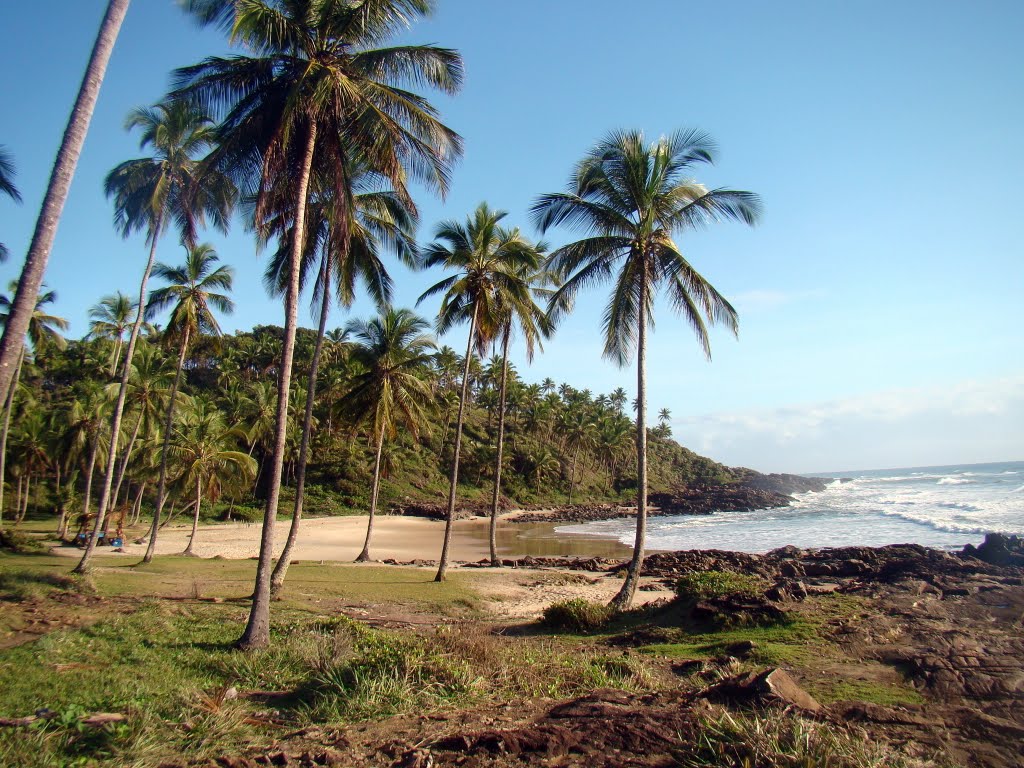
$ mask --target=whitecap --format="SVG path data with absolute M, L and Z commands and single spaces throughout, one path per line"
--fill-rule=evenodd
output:
M 973 482 L 972 480 L 962 477 L 944 477 L 939 479 L 937 484 L 942 485 L 952 485 L 969 484 Z

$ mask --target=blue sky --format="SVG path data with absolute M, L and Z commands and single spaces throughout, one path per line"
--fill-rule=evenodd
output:
M 409 32 L 408 39 L 458 48 L 466 60 L 466 88 L 457 98 L 434 98 L 445 118 L 467 141 L 447 202 L 419 197 L 425 242 L 438 219 L 464 216 L 482 200 L 510 212 L 508 222 L 529 228 L 526 212 L 536 194 L 562 189 L 575 160 L 612 128 L 640 128 L 650 136 L 695 126 L 716 137 L 720 162 L 698 173 L 704 183 L 757 191 L 767 210 L 759 228 L 725 224 L 678 238 L 685 254 L 740 309 L 740 339 L 715 334 L 712 364 L 705 361 L 687 328 L 661 306 L 649 353 L 650 409 L 671 408 L 677 439 L 722 461 L 777 472 L 1024 459 L 1023 259 L 1015 182 L 1024 176 L 1024 51 L 1019 44 L 1024 8 L 1019 2 L 812 2 L 693 4 L 664 0 L 625 5 L 604 0 L 526 1 L 512 4 L 440 0 L 437 15 Z M 160 99 L 170 70 L 226 48 L 216 32 L 196 30 L 170 0 L 134 0 L 117 44 L 52 255 L 47 280 L 76 336 L 86 333 L 88 307 L 116 289 L 134 293 L 145 257 L 141 237 L 123 241 L 111 228 L 111 207 L 101 194 L 102 177 L 118 162 L 137 155 L 137 141 L 120 128 L 128 109 Z M 5 10 L 0 140 L 15 157 L 24 206 L 0 199 L 0 238 L 13 253 L 0 278 L 15 277 L 28 241 L 53 157 L 105 2 L 38 0 Z M 575 314 L 523 375 L 530 380 L 550 377 L 598 392 L 634 385 L 636 372 L 602 361 L 599 327 L 607 289 L 582 294 Z M 222 323 L 226 330 L 282 321 L 282 308 L 266 298 L 259 281 L 263 263 L 238 225 L 228 237 L 209 237 L 236 273 L 237 312 Z M 396 267 L 399 305 L 408 305 L 441 274 L 413 274 Z M 183 253 L 170 236 L 162 242 L 158 258 L 176 264 Z M 463 328 L 444 340 L 462 350 Z M 557 246 L 569 235 L 555 231 L 548 239 Z

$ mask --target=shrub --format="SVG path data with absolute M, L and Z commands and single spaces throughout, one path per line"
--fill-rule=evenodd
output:
M 753 576 L 726 571 L 706 571 L 687 574 L 679 578 L 676 583 L 675 589 L 677 597 L 684 601 L 695 602 L 721 596 L 735 594 L 756 594 L 764 587 L 760 579 Z
M 11 529 L 4 530 L 0 529 L 0 549 L 6 549 L 18 554 L 28 554 L 45 552 L 46 546 L 39 540 L 30 536 L 24 532 Z
M 603 604 L 586 600 L 582 598 L 576 598 L 554 603 L 545 609 L 541 622 L 546 627 L 577 632 L 591 632 L 606 624 L 612 614 L 612 609 Z

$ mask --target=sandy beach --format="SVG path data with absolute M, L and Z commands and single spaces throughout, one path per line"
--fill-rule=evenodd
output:
M 553 523 L 512 524 L 507 518 L 516 513 L 509 513 L 500 521 L 497 538 L 499 554 L 504 557 L 541 556 L 579 556 L 628 557 L 630 550 L 616 540 L 596 537 L 558 534 Z M 376 518 L 371 553 L 375 560 L 394 559 L 402 562 L 418 559 L 433 560 L 440 555 L 444 532 L 444 522 L 415 517 L 382 515 Z M 360 553 L 366 532 L 368 516 L 330 517 L 303 520 L 294 556 L 294 560 L 352 561 Z M 200 526 L 193 551 L 200 557 L 221 557 L 231 559 L 252 558 L 258 556 L 261 528 L 259 523 L 232 523 Z M 483 516 L 455 521 L 452 542 L 452 559 L 458 561 L 475 561 L 488 557 L 488 519 Z M 187 547 L 191 525 L 175 525 L 161 531 L 157 545 L 157 554 L 166 555 L 181 553 Z M 127 532 L 123 555 L 137 557 L 145 553 L 146 545 L 133 543 L 142 532 Z M 275 555 L 282 550 L 290 521 L 279 520 L 275 532 Z M 59 548 L 62 554 L 76 554 L 77 549 Z M 103 547 L 98 554 L 107 554 L 111 551 Z

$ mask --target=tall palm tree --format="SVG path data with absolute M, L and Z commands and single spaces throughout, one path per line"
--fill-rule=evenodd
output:
M 30 318 L 26 333 L 29 348 L 38 353 L 44 353 L 50 348 L 63 349 L 66 344 L 61 332 L 67 330 L 68 320 L 48 313 L 45 308 L 56 301 L 57 296 L 54 291 L 47 291 L 38 297 L 35 309 Z M 3 424 L 0 430 L 0 516 L 3 508 L 7 445 L 11 417 L 27 349 L 23 344 L 21 348 L 11 387 L 4 402 L 3 415 Z M 12 309 L 12 301 L 8 296 L 0 294 L 0 324 L 6 328 Z M 9 287 L 13 295 L 17 285 L 12 282 Z
M 165 419 L 155 510 L 144 562 L 150 562 L 154 554 L 159 525 L 166 497 L 168 452 L 172 431 L 175 406 L 183 368 L 190 342 L 204 335 L 221 336 L 221 331 L 213 310 L 228 314 L 234 311 L 234 303 L 224 292 L 232 290 L 233 270 L 227 265 L 216 266 L 219 258 L 212 246 L 202 244 L 193 248 L 187 248 L 185 265 L 171 267 L 161 263 L 154 267 L 154 275 L 170 284 L 151 292 L 146 312 L 151 317 L 169 308 L 171 312 L 164 335 L 179 344 L 179 354 Z
M 504 228 L 500 224 L 507 212 L 490 209 L 486 203 L 481 203 L 465 223 L 446 221 L 438 225 L 434 234 L 435 241 L 425 247 L 422 262 L 424 267 L 440 266 L 456 270 L 456 274 L 443 279 L 426 290 L 418 300 L 443 292 L 444 296 L 436 324 L 438 333 L 442 334 L 456 325 L 468 321 L 469 327 L 454 445 L 444 539 L 439 567 L 435 580 L 443 581 L 446 575 L 456 500 L 461 444 L 471 367 L 475 351 L 481 355 L 500 332 L 510 312 L 510 307 L 520 307 L 524 316 L 531 314 L 526 308 L 532 301 L 529 284 L 524 275 L 539 268 L 538 250 L 515 229 Z
M 576 479 L 579 454 L 581 450 L 589 449 L 597 443 L 597 425 L 588 410 L 577 405 L 566 412 L 563 419 L 562 428 L 567 447 L 572 450 L 573 455 L 570 473 L 570 481 L 568 497 L 568 502 L 571 506 Z
M 19 204 L 22 200 L 20 193 L 13 181 L 15 174 L 15 168 L 13 160 L 9 152 L 0 144 L 0 193 L 5 194 Z M 4 244 L 0 242 L 0 261 L 5 261 L 8 256 L 8 250 Z
M 399 427 L 406 429 L 415 440 L 426 418 L 425 406 L 433 399 L 429 376 L 433 351 L 437 348 L 434 339 L 425 332 L 430 325 L 408 309 L 392 309 L 369 321 L 351 321 L 346 328 L 357 341 L 351 357 L 365 369 L 356 378 L 345 400 L 346 409 L 360 420 L 367 419 L 370 425 L 371 442 L 376 444 L 368 524 L 365 542 L 356 562 L 370 561 L 370 547 L 377 505 L 383 446 L 386 438 L 394 438 Z
M 131 329 L 138 306 L 128 295 L 119 292 L 105 296 L 95 305 L 89 309 L 90 325 L 86 338 L 101 338 L 114 342 L 111 358 L 111 376 L 115 375 L 125 334 Z
M 489 546 L 492 567 L 501 567 L 501 562 L 497 555 L 496 534 L 499 507 L 504 446 L 509 370 L 509 348 L 512 337 L 517 328 L 525 342 L 528 361 L 532 361 L 535 349 L 539 344 L 541 338 L 549 336 L 553 329 L 550 320 L 531 295 L 525 302 L 502 293 L 498 296 L 500 317 L 498 331 L 502 347 L 498 407 L 499 416 L 492 499 L 489 528 Z M 545 287 L 552 283 L 553 276 L 545 270 L 524 266 L 519 275 L 530 287 L 532 294 L 547 298 L 551 292 Z M 533 246 L 538 264 L 542 261 L 547 246 L 541 242 Z
M 112 486 L 124 407 L 132 363 L 138 338 L 143 325 L 147 285 L 154 263 L 158 240 L 172 220 L 177 224 L 185 247 L 194 246 L 198 227 L 208 221 L 224 232 L 238 192 L 228 178 L 215 170 L 200 166 L 198 156 L 212 146 L 215 138 L 211 121 L 205 113 L 185 103 L 169 102 L 150 108 L 139 108 L 130 112 L 125 124 L 126 130 L 141 129 L 140 149 L 152 148 L 153 155 L 123 162 L 112 170 L 105 180 L 105 193 L 114 199 L 115 225 L 125 238 L 135 231 L 145 230 L 149 247 L 148 259 L 140 282 L 138 303 L 121 370 L 117 397 L 112 414 L 111 433 L 114 437 L 110 443 L 95 532 L 100 530 Z M 97 539 L 93 534 L 76 571 L 85 572 Z
M 181 471 L 180 482 L 183 488 L 194 489 L 193 525 L 188 545 L 184 554 L 193 556 L 203 495 L 215 502 L 225 487 L 251 481 L 255 476 L 257 462 L 244 452 L 233 449 L 242 433 L 236 428 L 230 428 L 225 424 L 223 414 L 211 405 L 199 400 L 175 430 L 174 437 L 168 445 L 168 451 L 174 458 Z
M 566 281 L 553 297 L 550 306 L 555 315 L 568 309 L 579 288 L 612 279 L 615 285 L 604 316 L 605 355 L 624 367 L 635 348 L 637 355 L 637 457 L 638 483 L 636 541 L 626 580 L 611 604 L 620 610 L 630 605 L 638 584 L 645 542 L 647 491 L 646 439 L 646 333 L 653 320 L 651 312 L 656 293 L 663 288 L 675 310 L 684 316 L 696 334 L 706 355 L 710 355 L 707 324 L 722 323 L 735 332 L 738 320 L 733 306 L 689 264 L 673 240 L 674 234 L 721 219 L 736 219 L 754 225 L 760 212 L 760 201 L 753 193 L 722 189 L 708 189 L 687 176 L 695 165 L 713 162 L 715 146 L 707 135 L 694 131 L 679 132 L 647 144 L 641 132 L 613 132 L 599 142 L 576 166 L 567 192 L 542 195 L 531 208 L 541 231 L 563 223 L 581 229 L 587 235 L 554 251 L 550 264 Z
M 329 190 L 308 207 L 309 231 L 302 266 L 307 271 L 316 252 L 320 251 L 320 269 L 314 292 L 314 306 L 319 295 L 319 324 L 309 372 L 299 451 L 296 464 L 296 488 L 292 519 L 287 539 L 271 577 L 271 592 L 276 593 L 283 585 L 301 521 L 306 469 L 320 359 L 325 339 L 332 294 L 336 293 L 339 304 L 347 310 L 355 299 L 357 278 L 361 280 L 379 310 L 391 302 L 391 280 L 381 259 L 381 249 L 389 245 L 404 263 L 413 266 L 416 252 L 415 231 L 418 221 L 416 211 L 391 190 L 379 188 L 382 180 L 358 162 L 352 162 L 348 172 L 353 193 L 351 204 L 341 209 L 333 204 Z M 288 285 L 285 273 L 290 247 L 287 238 L 289 228 L 283 227 L 281 246 L 268 268 L 265 281 L 271 292 L 279 292 Z M 347 221 L 338 221 L 333 217 L 339 213 L 350 216 Z
M 129 0 L 109 0 L 79 91 L 61 142 L 15 295 L 9 320 L 0 339 L 0 403 L 7 399 L 17 365 L 42 283 L 64 204 L 68 194 L 110 56 L 121 25 L 128 9 Z
M 255 227 L 265 233 L 273 206 L 275 179 L 282 175 L 294 180 L 288 286 L 285 295 L 285 334 L 278 374 L 278 402 L 273 455 L 253 601 L 247 626 L 237 645 L 246 650 L 269 644 L 270 568 L 287 433 L 288 406 L 296 335 L 301 258 L 306 240 L 306 211 L 313 168 L 338 168 L 331 181 L 337 205 L 347 205 L 351 192 L 344 171 L 346 157 L 361 156 L 372 170 L 387 179 L 396 193 L 407 199 L 406 179 L 415 177 L 443 195 L 447 188 L 451 163 L 461 154 L 461 139 L 439 121 L 436 110 L 424 98 L 402 86 L 429 86 L 454 94 L 462 83 L 462 60 L 456 51 L 430 46 L 377 47 L 434 9 L 432 0 L 376 0 L 354 3 L 349 0 L 185 0 L 185 6 L 203 23 L 218 24 L 252 54 L 210 59 L 175 72 L 177 95 L 223 115 L 221 144 L 211 161 L 234 173 L 256 194 Z

